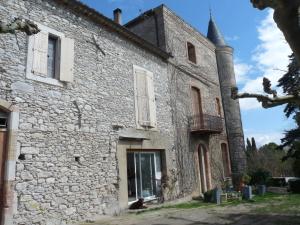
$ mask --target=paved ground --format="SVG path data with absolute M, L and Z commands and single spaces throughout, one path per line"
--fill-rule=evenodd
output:
M 185 209 L 163 209 L 137 214 L 129 214 L 119 217 L 102 220 L 91 225 L 222 225 L 226 224 L 239 225 L 300 225 L 300 214 L 292 215 L 257 213 L 253 211 L 259 207 L 264 207 L 264 203 L 260 205 L 243 204 L 235 206 L 222 206 L 205 208 Z

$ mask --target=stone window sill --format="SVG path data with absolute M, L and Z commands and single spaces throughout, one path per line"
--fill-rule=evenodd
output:
M 26 78 L 32 80 L 37 81 L 39 82 L 48 84 L 56 86 L 62 87 L 65 85 L 62 82 L 56 79 L 52 78 L 41 77 L 36 75 L 34 75 L 31 73 L 30 73 L 26 75 Z

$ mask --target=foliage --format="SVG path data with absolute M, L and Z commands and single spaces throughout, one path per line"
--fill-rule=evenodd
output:
M 293 193 L 299 193 L 300 195 L 300 180 L 290 180 L 289 183 L 290 191 Z
M 260 168 L 259 169 L 252 173 L 251 175 L 251 179 L 250 184 L 253 185 L 259 185 L 266 184 L 268 179 L 271 178 L 271 173 L 267 170 Z
M 295 176 L 300 177 L 300 159 L 295 159 L 295 160 L 292 166 L 293 170 Z
M 244 174 L 242 177 L 242 182 L 247 185 L 248 184 L 249 184 L 251 180 L 251 176 L 247 175 L 249 174 Z
M 213 190 L 210 190 L 204 193 L 204 202 L 212 202 L 213 200 Z
M 283 162 L 282 159 L 286 154 L 284 150 L 278 149 L 278 145 L 275 143 L 270 143 L 260 147 L 257 151 L 247 150 L 246 152 L 248 169 L 247 171 L 249 175 L 254 176 L 252 184 L 260 181 L 257 177 L 261 177 L 262 171 L 268 172 L 272 176 L 278 176 L 276 177 L 285 176 L 292 176 L 294 175 L 292 167 L 294 161 L 293 159 L 289 159 Z
M 300 89 L 300 79 L 299 75 L 300 75 L 299 65 L 296 60 L 294 54 L 293 54 L 289 56 L 290 60 L 287 73 L 282 76 L 278 81 L 278 87 L 282 88 L 284 93 L 287 94 L 292 94 L 299 93 Z M 287 117 L 288 117 L 293 114 L 299 112 L 299 105 L 294 105 L 296 104 L 288 103 L 284 111 L 285 112 Z
M 246 154 L 249 154 L 247 155 L 254 153 L 252 152 L 256 152 L 258 150 L 256 144 L 256 142 L 253 136 L 251 139 L 251 142 L 247 137 L 246 143 L 247 141 L 246 148 Z
M 291 117 L 292 116 L 296 123 L 296 128 L 289 130 L 285 132 L 285 136 L 282 140 L 281 139 L 282 143 L 280 147 L 281 149 L 288 148 L 287 154 L 283 158 L 284 161 L 290 158 L 294 158 L 293 168 L 295 175 L 300 176 L 300 165 L 299 167 L 300 159 L 300 106 L 296 104 L 290 103 L 286 106 L 284 111 L 287 117 Z M 300 66 L 296 59 L 294 53 L 290 57 L 290 63 L 288 66 L 288 70 L 286 74 L 279 80 L 279 87 L 282 87 L 284 93 L 289 94 L 295 94 L 300 92 Z

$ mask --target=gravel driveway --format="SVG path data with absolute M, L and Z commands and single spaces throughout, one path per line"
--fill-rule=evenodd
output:
M 221 225 L 225 224 L 244 225 L 300 225 L 300 215 L 291 215 L 254 213 L 253 210 L 259 207 L 264 207 L 264 204 L 257 205 L 245 204 L 241 204 L 236 206 L 219 206 L 206 208 L 182 209 L 163 209 L 141 213 L 142 214 L 127 214 L 123 216 L 112 218 L 108 218 L 92 224 L 93 225 Z

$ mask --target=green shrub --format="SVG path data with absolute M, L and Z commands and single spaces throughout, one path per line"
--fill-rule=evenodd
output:
M 213 190 L 210 190 L 206 192 L 204 194 L 204 202 L 213 202 Z
M 293 193 L 300 193 L 300 179 L 298 180 L 290 180 L 289 183 L 289 190 Z
M 251 175 L 251 179 L 250 184 L 253 185 L 264 185 L 266 184 L 268 179 L 271 178 L 271 173 L 268 171 L 263 169 L 259 169 L 257 170 L 251 174 L 249 175 Z

